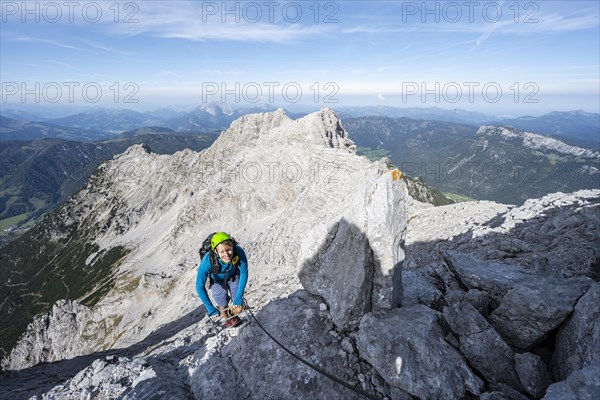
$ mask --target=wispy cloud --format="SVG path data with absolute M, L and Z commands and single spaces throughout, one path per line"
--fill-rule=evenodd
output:
M 284 43 L 325 34 L 333 31 L 333 25 L 292 23 L 273 23 L 260 21 L 253 23 L 242 17 L 237 23 L 233 17 L 223 23 L 217 15 L 210 18 L 204 18 L 198 2 L 145 2 L 136 15 L 137 23 L 124 23 L 107 25 L 111 33 L 118 36 L 129 36 L 144 35 L 162 38 L 179 39 L 194 41 L 218 40 L 244 42 L 265 42 Z
M 131 51 L 126 51 L 128 52 L 118 50 L 100 43 L 81 37 L 76 38 L 87 47 L 84 47 L 89 50 L 90 48 L 100 50 L 109 53 L 124 56 L 131 56 Z
M 523 23 L 517 24 L 512 21 L 506 21 L 488 25 L 482 33 L 474 42 L 475 47 L 479 47 L 486 41 L 492 37 L 498 35 L 515 35 L 532 34 L 559 33 L 591 29 L 598 29 L 598 24 L 599 16 L 589 15 L 574 17 L 568 17 L 557 15 L 546 15 L 532 23 Z
M 396 66 L 384 66 L 379 68 L 375 71 L 378 73 L 382 72 L 396 68 Z
M 47 62 L 51 64 L 54 64 L 59 66 L 64 67 L 71 69 L 76 69 L 74 66 L 69 63 L 61 61 L 55 60 L 48 60 Z
M 599 14 L 593 14 L 567 16 L 555 14 L 540 15 L 530 22 L 520 21 L 516 22 L 510 18 L 493 22 L 480 21 L 476 22 L 463 21 L 458 23 L 438 22 L 421 23 L 420 21 L 402 24 L 397 21 L 386 23 L 381 21 L 344 28 L 341 32 L 345 34 L 385 34 L 415 32 L 425 33 L 429 32 L 440 33 L 476 33 L 481 34 L 482 42 L 494 33 L 513 34 L 564 32 L 592 29 L 598 29 Z
M 81 48 L 62 42 L 55 40 L 43 38 L 27 36 L 15 36 L 12 40 L 21 42 L 34 43 L 38 43 L 47 44 L 53 46 L 80 51 L 82 50 Z

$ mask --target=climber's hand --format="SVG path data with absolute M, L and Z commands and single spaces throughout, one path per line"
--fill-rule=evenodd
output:
M 232 315 L 236 315 L 242 312 L 242 306 L 238 305 L 233 305 L 230 309 L 230 311 Z

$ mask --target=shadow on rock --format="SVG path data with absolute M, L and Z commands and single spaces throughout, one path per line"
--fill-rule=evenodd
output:
M 380 265 L 374 254 L 367 237 L 358 227 L 342 218 L 328 231 L 325 241 L 320 245 L 311 258 L 304 262 L 298 274 L 301 282 L 306 290 L 325 299 L 329 307 L 333 321 L 339 329 L 346 330 L 357 326 L 362 316 L 371 310 L 372 304 L 374 270 Z
M 199 350 L 195 356 L 197 365 L 191 376 L 191 388 L 196 399 L 232 398 L 271 399 L 362 399 L 358 394 L 336 383 L 295 359 L 268 337 L 250 316 L 250 321 L 240 329 L 239 334 L 218 352 L 207 358 L 205 349 Z M 288 297 L 272 301 L 255 314 L 256 318 L 266 330 L 291 351 L 342 380 L 359 387 L 360 381 L 353 367 L 358 363 L 353 344 L 343 346 L 341 336 L 336 333 L 328 312 L 319 298 L 301 289 Z

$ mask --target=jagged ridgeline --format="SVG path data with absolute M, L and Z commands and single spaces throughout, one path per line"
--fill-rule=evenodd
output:
M 360 293 L 340 305 L 335 321 L 342 327 L 356 326 L 363 312 L 391 305 L 393 293 L 391 272 L 401 257 L 398 249 L 406 218 L 407 188 L 399 171 L 393 173 L 387 161 L 372 162 L 356 154 L 356 148 L 333 110 L 324 110 L 293 121 L 282 111 L 242 116 L 208 148 L 200 153 L 186 149 L 171 156 L 154 154 L 143 146 L 136 145 L 102 165 L 86 186 L 22 238 L 6 247 L 2 255 L 2 289 L 6 299 L 2 305 L 2 350 L 14 353 L 4 366 L 18 368 L 139 342 L 158 327 L 155 317 L 165 324 L 184 307 L 191 311 L 200 304 L 194 290 L 198 246 L 208 233 L 219 230 L 230 231 L 243 244 L 253 263 L 249 286 L 258 292 L 256 299 L 276 298 L 301 287 L 298 275 L 312 277 L 300 272 L 308 262 L 316 263 L 315 254 L 342 240 L 358 246 L 362 257 L 351 248 L 344 249 L 348 261 L 363 269 L 362 280 L 343 289 Z M 81 307 L 55 303 L 60 299 L 76 301 L 91 311 L 75 315 L 73 310 Z M 338 251 L 318 257 L 334 266 L 340 264 Z M 65 313 L 78 322 L 65 329 L 61 317 Z M 334 295 L 323 288 L 314 288 L 326 299 Z M 286 282 L 275 290 L 268 289 L 273 282 Z

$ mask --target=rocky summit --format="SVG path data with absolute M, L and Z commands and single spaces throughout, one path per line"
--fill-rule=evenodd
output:
M 75 282 L 74 276 L 90 276 L 93 283 L 80 290 L 61 290 L 61 299 L 40 301 L 37 315 L 23 322 L 24 302 L 8 298 L 10 307 L 0 309 L 3 320 L 11 321 L 14 344 L 4 337 L 0 393 L 1 399 L 185 399 L 189 398 L 308 399 L 598 399 L 600 360 L 600 190 L 556 193 L 515 206 L 483 201 L 434 207 L 411 199 L 401 172 L 384 159 L 374 163 L 359 155 L 342 122 L 332 110 L 325 109 L 292 121 L 282 110 L 243 116 L 232 123 L 209 148 L 199 153 L 187 150 L 169 156 L 150 153 L 144 146 L 136 145 L 102 165 L 86 186 L 41 223 L 40 228 L 17 242 L 37 240 L 39 248 L 57 252 L 39 272 L 49 282 Z M 245 297 L 251 310 L 240 327 L 216 332 L 195 292 L 199 245 L 210 232 L 229 231 L 245 249 L 249 260 L 249 281 Z M 21 291 L 36 299 L 36 289 L 14 274 L 3 285 L 18 283 Z M 328 374 L 330 378 L 292 357 L 285 349 Z M 90 274 L 101 264 L 102 277 Z M 60 257 L 68 249 L 78 257 Z M 117 248 L 119 256 L 105 256 Z

